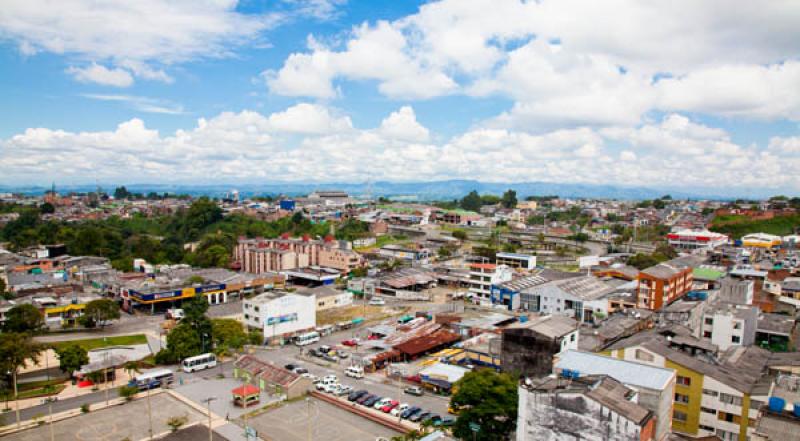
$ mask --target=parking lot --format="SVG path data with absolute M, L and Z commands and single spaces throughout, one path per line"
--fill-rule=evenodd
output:
M 256 429 L 260 438 L 270 441 L 305 441 L 309 439 L 309 428 L 312 441 L 373 441 L 378 437 L 390 438 L 400 434 L 381 425 L 322 401 L 311 398 L 292 402 L 248 420 L 248 424 Z
M 92 412 L 53 423 L 54 437 L 58 440 L 97 441 L 143 440 L 147 438 L 149 430 L 147 403 L 147 399 L 140 399 L 126 404 Z M 166 423 L 169 418 L 176 416 L 188 416 L 187 424 L 204 420 L 204 415 L 166 393 L 151 395 L 150 400 L 153 429 L 154 434 L 164 433 L 170 429 Z M 50 439 L 50 428 L 47 423 L 38 427 L 5 436 L 4 440 L 15 441 L 37 441 Z

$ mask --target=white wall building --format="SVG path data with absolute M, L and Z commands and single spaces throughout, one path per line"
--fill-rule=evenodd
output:
M 684 229 L 678 231 L 672 232 L 667 235 L 669 245 L 677 249 L 684 250 L 706 249 L 710 250 L 728 243 L 729 239 L 726 235 L 706 230 L 692 230 Z
M 501 252 L 496 254 L 496 263 L 499 265 L 506 265 L 513 268 L 518 268 L 528 270 L 533 270 L 536 266 L 536 256 L 524 254 Z
M 262 329 L 265 340 L 269 340 L 275 337 L 287 338 L 302 332 L 313 330 L 316 326 L 316 297 L 312 295 L 301 295 L 276 291 L 261 294 L 253 298 L 244 300 L 243 305 L 244 323 L 249 328 Z
M 506 265 L 499 265 L 487 263 L 472 263 L 470 267 L 469 292 L 473 294 L 475 299 L 481 303 L 491 304 L 491 286 L 500 284 L 511 280 L 513 276 L 513 270 Z
M 724 351 L 733 346 L 751 346 L 754 342 L 758 319 L 758 308 L 754 306 L 739 305 L 721 302 L 707 308 L 704 315 L 702 330 L 702 338 L 717 346 L 719 350 Z

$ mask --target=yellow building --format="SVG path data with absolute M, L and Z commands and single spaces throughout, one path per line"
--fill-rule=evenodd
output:
M 778 247 L 782 244 L 782 237 L 763 233 L 754 233 L 742 237 L 742 245 L 745 247 L 759 248 L 770 249 Z
M 766 363 L 770 352 L 756 347 L 734 347 L 717 357 L 715 346 L 687 335 L 672 335 L 668 337 L 653 331 L 648 331 L 617 342 L 604 353 L 613 357 L 660 367 L 675 369 L 677 373 L 673 409 L 672 430 L 692 436 L 706 436 L 715 435 L 724 441 L 747 441 L 753 433 L 759 408 L 767 402 L 773 384 L 766 376 Z M 718 365 L 712 359 L 721 360 Z

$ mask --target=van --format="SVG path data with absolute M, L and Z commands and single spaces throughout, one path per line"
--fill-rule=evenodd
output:
M 183 309 L 177 308 L 171 308 L 173 309 L 168 309 L 166 315 L 168 319 L 172 319 L 178 321 L 182 320 L 184 317 L 184 313 Z
M 356 366 L 349 366 L 345 371 L 345 375 L 353 378 L 360 379 L 364 378 L 364 371 L 362 367 Z
M 382 298 L 377 297 L 373 297 L 369 302 L 369 305 L 376 306 L 384 306 L 385 304 L 385 300 Z

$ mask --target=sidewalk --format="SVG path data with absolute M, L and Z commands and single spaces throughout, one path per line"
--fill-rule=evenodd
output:
M 67 380 L 65 389 L 58 394 L 53 396 L 59 400 L 67 399 L 95 393 L 109 388 L 109 396 L 116 399 L 116 392 L 114 391 L 117 387 L 128 384 L 130 377 L 126 371 L 122 369 L 116 369 L 116 379 L 112 382 L 98 384 L 98 390 L 93 390 L 93 387 L 87 387 L 81 388 Z M 19 400 L 19 409 L 24 409 L 40 405 L 45 397 L 36 397 Z M 13 413 L 16 408 L 16 403 L 11 399 L 8 404 Z

